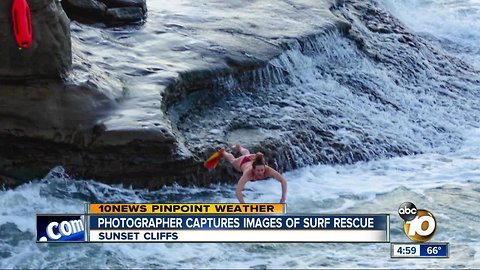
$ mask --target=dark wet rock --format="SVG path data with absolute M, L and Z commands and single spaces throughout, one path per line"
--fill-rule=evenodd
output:
M 116 126 L 105 125 L 106 118 L 115 118 L 114 110 L 118 109 L 117 98 L 121 94 L 98 89 L 95 85 L 86 83 L 78 84 L 67 84 L 63 82 L 45 81 L 18 83 L 3 84 L 0 96 L 0 146 L 1 150 L 0 169 L 0 184 L 9 187 L 19 183 L 11 179 L 31 179 L 42 177 L 54 166 L 63 165 L 71 176 L 89 179 L 100 179 L 108 183 L 123 183 L 128 186 L 157 189 L 180 178 L 184 179 L 185 174 L 195 175 L 198 168 L 191 155 L 178 149 L 172 130 L 164 124 L 141 129 L 123 128 Z
M 440 77 L 447 76 L 452 76 L 460 79 L 464 74 L 473 74 L 473 81 L 476 75 L 472 68 L 464 63 L 459 59 L 454 57 L 431 45 L 424 39 L 409 32 L 398 19 L 394 17 L 384 10 L 378 7 L 378 3 L 347 0 L 341 10 L 342 15 L 350 22 L 356 21 L 361 23 L 354 26 L 349 33 L 348 37 L 357 41 L 361 50 L 379 62 L 385 64 L 391 68 L 401 68 L 403 78 L 407 81 L 420 80 L 420 76 L 424 75 L 424 71 L 434 69 Z M 450 84 L 447 79 L 445 83 Z M 361 27 L 363 25 L 368 27 Z M 457 86 L 451 88 L 457 88 Z
M 0 252 L 0 258 L 7 258 L 13 255 L 12 254 L 11 252 L 6 250 L 6 246 L 4 250 L 3 248 Z
M 29 0 L 31 11 L 33 38 L 30 48 L 20 50 L 15 40 L 12 27 L 10 10 L 12 1 L 0 1 L 0 42 L 1 46 L 0 55 L 0 80 L 33 78 L 60 77 L 64 76 L 71 68 L 72 63 L 70 29 L 70 22 L 63 10 L 59 2 L 52 0 Z
M 0 189 L 6 189 L 8 188 L 17 186 L 23 183 L 23 181 L 22 180 L 18 178 L 14 178 L 3 175 L 0 175 Z
M 84 17 L 96 22 L 100 21 L 101 22 L 104 20 L 106 11 L 107 11 L 107 6 L 103 2 L 95 0 L 62 0 L 62 4 L 69 17 L 75 18 L 77 16 Z
M 106 13 L 106 18 L 110 24 L 118 24 L 123 23 L 136 22 L 140 21 L 139 18 L 143 18 L 144 14 L 142 8 L 136 7 L 122 7 L 118 8 L 109 8 Z
M 18 245 L 20 241 L 24 241 L 26 240 L 31 241 L 33 237 L 32 233 L 28 232 L 24 232 L 19 229 L 16 224 L 11 222 L 6 222 L 8 223 L 2 224 L 0 226 L 0 246 L 4 243 L 10 246 L 16 246 Z M 6 252 L 1 255 L 0 256 L 8 256 L 8 252 Z
M 102 0 L 104 1 L 102 2 L 106 4 L 108 8 L 113 8 L 132 7 L 136 7 L 141 8 L 144 13 L 148 12 L 147 11 L 146 0 Z
M 70 18 L 89 23 L 93 23 L 97 22 L 104 23 L 108 25 L 121 25 L 141 22 L 145 19 L 147 12 L 146 0 L 63 0 L 62 4 Z

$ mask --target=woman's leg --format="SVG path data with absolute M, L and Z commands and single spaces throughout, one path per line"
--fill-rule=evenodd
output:
M 242 172 L 240 166 L 241 161 L 243 158 L 243 156 L 239 157 L 240 158 L 235 158 L 231 153 L 225 152 L 224 151 L 223 156 L 237 171 Z
M 250 155 L 250 153 L 248 149 L 244 148 L 237 143 L 238 144 L 236 144 L 232 147 L 239 152 L 240 152 L 242 156 L 249 155 Z

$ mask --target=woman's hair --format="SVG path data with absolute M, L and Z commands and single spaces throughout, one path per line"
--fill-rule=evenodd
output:
M 261 165 L 266 165 L 266 160 L 265 162 L 264 154 L 260 152 L 257 152 L 253 161 L 252 166 L 254 168 L 256 167 L 254 166 Z

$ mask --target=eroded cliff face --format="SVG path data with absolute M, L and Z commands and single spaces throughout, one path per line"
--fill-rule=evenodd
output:
M 34 23 L 34 42 L 29 49 L 19 51 L 12 35 L 3 35 L 9 47 L 1 53 L 10 59 L 3 64 L 0 97 L 0 186 L 14 186 L 33 179 L 42 177 L 52 168 L 61 164 L 72 177 L 97 180 L 108 183 L 122 183 L 128 186 L 156 189 L 174 182 L 186 185 L 206 185 L 218 181 L 236 181 L 238 174 L 227 164 L 223 164 L 212 174 L 202 167 L 204 158 L 217 148 L 222 140 L 204 140 L 200 151 L 191 151 L 192 146 L 186 144 L 184 131 L 178 129 L 168 109 L 170 104 L 196 90 L 196 86 L 190 86 L 184 91 L 175 88 L 165 91 L 168 86 L 183 81 L 178 75 L 205 70 L 241 73 L 263 66 L 281 53 L 286 44 L 309 35 L 335 29 L 339 24 L 329 11 L 330 2 L 308 2 L 299 6 L 284 2 L 276 10 L 271 10 L 273 3 L 256 2 L 244 6 L 241 1 L 220 4 L 218 13 L 210 10 L 219 4 L 213 0 L 206 6 L 194 2 L 181 4 L 161 5 L 153 13 L 151 24 L 139 29 L 110 29 L 100 25 L 86 26 L 76 22 L 71 25 L 74 36 L 71 44 L 54 30 L 62 30 L 69 35 L 68 20 L 57 1 L 31 1 Z M 289 22 L 290 31 L 285 32 L 278 27 L 283 23 L 274 19 L 256 24 L 248 23 L 255 18 L 263 18 L 265 12 L 296 19 L 295 27 Z M 3 4 L 2 8 L 4 33 L 12 33 L 10 21 L 10 4 Z M 136 1 L 109 1 L 108 8 L 123 8 Z M 73 58 L 69 51 L 63 55 L 58 55 L 64 48 L 72 46 Z M 22 63 L 28 63 L 17 68 L 6 62 Z M 51 12 L 50 16 L 38 16 L 41 10 Z M 191 14 L 191 8 L 198 8 L 200 13 Z M 191 29 L 192 35 L 178 29 Z M 242 14 L 232 19 L 227 14 Z M 45 26 L 37 26 L 40 17 Z M 37 47 L 45 47 L 37 56 Z M 253 31 L 248 36 L 241 31 Z M 197 35 L 205 30 L 208 35 Z M 53 44 L 43 44 L 46 39 Z M 210 21 L 205 25 L 198 22 Z M 312 25 L 312 15 L 316 18 Z
M 71 42 L 70 29 L 70 21 L 61 6 L 60 2 L 52 0 L 28 0 L 30 6 L 33 32 L 32 43 L 30 47 L 26 49 L 20 49 L 15 40 L 13 29 L 11 11 L 12 1 L 1 1 L 0 4 L 0 70 L 0 80 L 17 80 L 47 78 L 58 78 L 65 75 L 71 68 L 72 64 Z

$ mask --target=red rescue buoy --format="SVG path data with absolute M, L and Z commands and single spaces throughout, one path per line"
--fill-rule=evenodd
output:
M 13 0 L 12 7 L 12 15 L 13 29 L 15 37 L 17 43 L 20 48 L 27 48 L 31 45 L 32 39 L 32 29 L 31 14 L 29 6 L 26 0 Z

